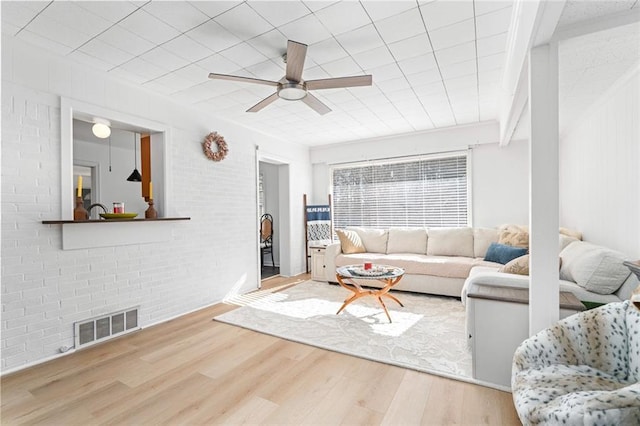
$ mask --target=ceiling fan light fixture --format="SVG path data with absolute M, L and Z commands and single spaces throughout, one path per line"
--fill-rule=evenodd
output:
M 282 83 L 278 85 L 278 96 L 282 99 L 293 101 L 302 99 L 307 96 L 307 92 L 306 87 L 304 83 Z
M 109 137 L 111 133 L 110 125 L 111 123 L 107 120 L 99 118 L 94 118 L 93 122 L 92 131 L 95 136 L 99 138 L 104 139 Z

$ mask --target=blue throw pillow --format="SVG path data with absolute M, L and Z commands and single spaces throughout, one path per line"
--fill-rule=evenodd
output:
M 512 260 L 526 254 L 528 250 L 526 248 L 522 248 L 496 243 L 491 243 L 487 250 L 484 260 L 504 264 L 506 264 Z

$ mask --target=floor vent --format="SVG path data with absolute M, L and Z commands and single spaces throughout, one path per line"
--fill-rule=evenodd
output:
M 128 333 L 139 329 L 138 322 L 138 316 L 139 306 L 131 308 L 78 322 L 74 323 L 75 335 L 75 345 L 76 349 L 86 346 L 104 341 L 114 337 Z

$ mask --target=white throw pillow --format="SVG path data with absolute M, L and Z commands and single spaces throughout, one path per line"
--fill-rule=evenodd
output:
M 560 254 L 562 261 L 560 272 L 560 279 L 572 281 L 589 291 L 600 294 L 610 294 L 616 291 L 620 287 L 630 274 L 630 270 L 622 264 L 625 258 L 623 254 L 601 246 L 581 241 L 576 241 L 569 244 Z
M 474 252 L 474 256 L 477 258 L 484 258 L 487 250 L 491 243 L 498 242 L 498 230 L 491 228 L 473 228 Z
M 388 234 L 387 253 L 407 253 L 426 254 L 427 250 L 427 232 L 425 228 L 390 228 Z
M 455 256 L 474 257 L 474 241 L 472 228 L 428 228 L 427 232 L 428 236 L 427 255 Z
M 368 253 L 386 253 L 387 248 L 388 230 L 353 227 L 348 229 L 354 229 L 360 237 Z

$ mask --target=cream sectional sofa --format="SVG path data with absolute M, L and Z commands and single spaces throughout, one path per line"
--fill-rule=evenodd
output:
M 459 297 L 465 281 L 474 267 L 481 266 L 497 268 L 502 265 L 483 260 L 490 243 L 498 241 L 498 230 L 489 228 L 391 228 L 387 230 L 362 228 L 347 228 L 357 234 L 364 247 L 364 253 L 343 253 L 341 243 L 332 243 L 325 250 L 325 272 L 327 281 L 336 282 L 335 272 L 337 267 L 368 262 L 393 265 L 405 269 L 405 275 L 394 289 L 440 295 Z M 363 284 L 376 286 L 377 280 L 365 280 Z

